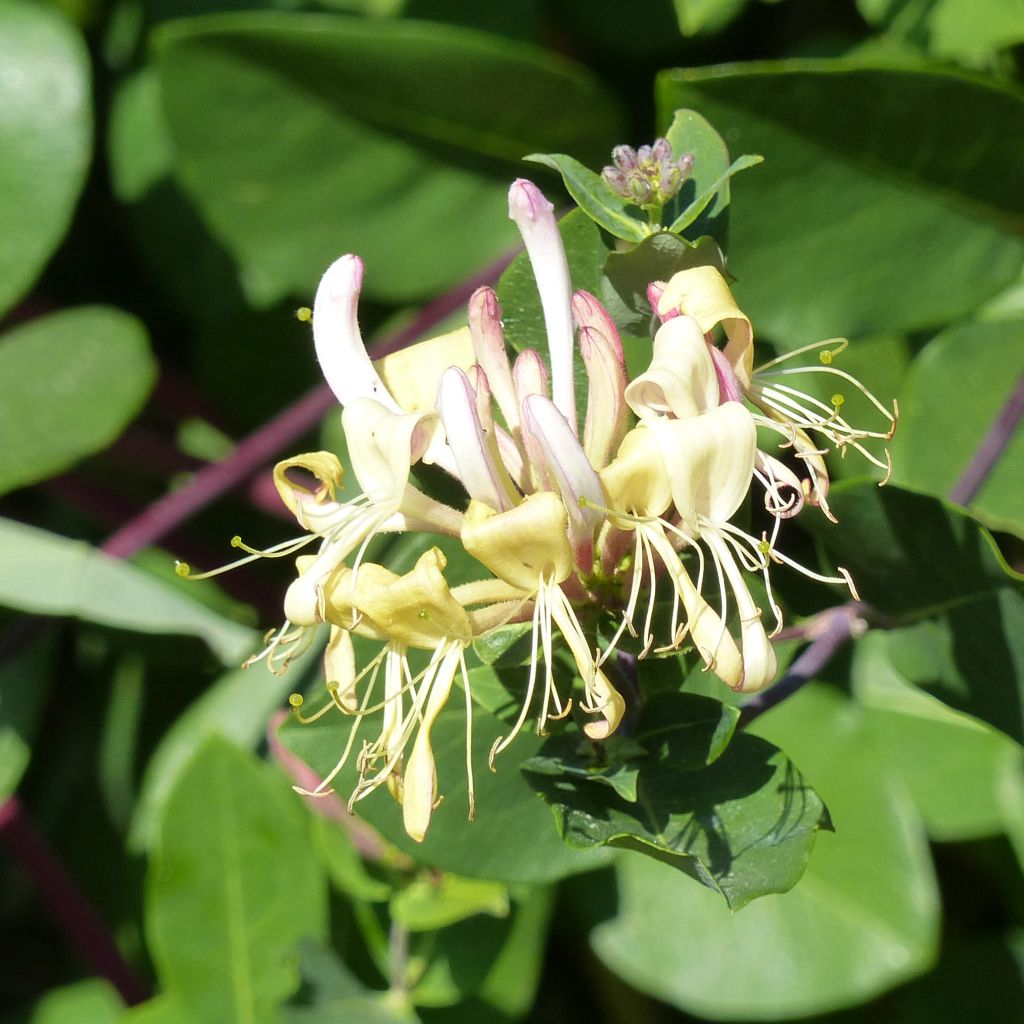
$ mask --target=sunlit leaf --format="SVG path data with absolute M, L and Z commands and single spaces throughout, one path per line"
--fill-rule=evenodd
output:
M 151 862 L 147 922 L 150 946 L 163 986 L 202 1020 L 266 1021 L 270 1012 L 299 986 L 294 947 L 303 938 L 323 939 L 326 934 L 326 887 L 323 872 L 308 846 L 299 804 L 280 779 L 223 738 L 208 736 L 174 786 L 161 815 L 158 843 Z
M 156 379 L 156 364 L 150 352 L 146 330 L 138 319 L 111 307 L 85 306 L 42 317 L 7 333 L 0 344 L 0 435 L 5 439 L 0 449 L 0 493 L 53 476 L 112 443 L 140 410 Z
M 5 1 L 0 4 L 0 223 L 0 314 L 7 310 L 32 283 L 65 234 L 86 173 L 92 144 L 89 55 L 79 32 L 51 5 Z
M 634 739 L 649 752 L 632 760 L 638 770 L 635 802 L 578 773 L 533 775 L 533 783 L 554 809 L 567 844 L 584 848 L 604 845 L 638 851 L 672 866 L 722 895 L 730 907 L 738 910 L 756 897 L 788 890 L 797 882 L 806 864 L 819 828 L 830 828 L 824 804 L 782 752 L 752 736 L 740 735 L 725 747 L 736 721 L 735 710 L 693 694 L 664 694 L 646 704 Z
M 290 293 L 308 294 L 325 266 L 344 250 L 357 252 L 366 260 L 366 294 L 398 301 L 423 296 L 469 274 L 515 240 L 515 231 L 507 217 L 507 187 L 521 156 L 532 151 L 565 148 L 576 151 L 610 148 L 618 121 L 615 106 L 588 73 L 527 46 L 449 25 L 265 12 L 174 22 L 158 35 L 161 92 L 178 159 L 178 175 L 216 233 L 241 264 L 246 291 L 264 304 Z
M 759 330 L 789 349 L 823 337 L 929 327 L 965 313 L 1018 275 L 1024 255 L 1024 203 L 1015 172 L 1024 148 L 1024 101 L 1017 93 L 955 73 L 829 60 L 732 65 L 661 73 L 657 92 L 663 124 L 679 106 L 698 108 L 737 151 L 763 153 L 766 163 L 734 189 L 730 211 L 730 248 L 736 296 Z
M 940 907 L 924 834 L 906 794 L 877 757 L 859 711 L 834 692 L 807 687 L 757 722 L 757 730 L 791 754 L 828 804 L 837 831 L 820 836 L 805 875 L 789 893 L 762 897 L 735 914 L 713 893 L 648 858 L 627 857 L 617 862 L 618 910 L 592 932 L 593 946 L 604 963 L 635 987 L 703 1018 L 742 1020 L 778 1020 L 824 1012 L 857 1003 L 927 969 L 936 953 Z
M 0 519 L 0 605 L 37 614 L 72 617 L 107 626 L 150 633 L 199 636 L 224 662 L 240 659 L 255 646 L 254 632 L 210 610 L 187 595 L 187 581 L 171 583 L 159 580 L 129 563 L 112 558 L 88 545 L 14 521 Z

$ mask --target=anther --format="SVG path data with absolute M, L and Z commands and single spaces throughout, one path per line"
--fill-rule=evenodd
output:
M 175 562 L 175 571 L 178 576 L 184 578 L 188 577 L 191 573 L 191 566 L 186 562 L 179 560 Z
M 300 710 L 304 703 L 304 699 L 302 695 L 298 693 L 291 693 L 288 698 L 288 702 L 292 709 L 297 712 Z
M 311 308 L 303 306 L 295 310 L 295 318 L 301 322 L 312 323 L 312 312 Z

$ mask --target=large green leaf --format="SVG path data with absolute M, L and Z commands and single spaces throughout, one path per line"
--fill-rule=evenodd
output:
M 189 765 L 193 751 L 210 735 L 218 735 L 242 747 L 254 747 L 265 737 L 270 720 L 289 692 L 301 688 L 303 679 L 314 667 L 319 668 L 320 646 L 314 644 L 310 651 L 294 662 L 285 676 L 268 671 L 265 660 L 248 667 L 234 669 L 213 682 L 206 691 L 175 720 L 149 759 L 134 812 L 128 843 L 138 851 L 150 847 L 155 840 L 162 810 L 180 775 Z
M 1015 92 L 952 73 L 831 60 L 747 64 L 664 72 L 658 80 L 658 103 L 663 124 L 679 106 L 698 108 L 736 150 L 764 154 L 765 166 L 739 180 L 730 204 L 730 245 L 737 298 L 759 327 L 787 348 L 835 335 L 928 327 L 961 315 L 1009 282 L 1019 271 L 1024 253 L 1024 202 L 1014 169 L 1024 158 L 1024 103 Z
M 157 365 L 150 352 L 146 331 L 139 320 L 111 307 L 85 306 L 46 316 L 9 332 L 0 343 L 0 435 L 5 439 L 0 449 L 0 493 L 50 477 L 111 444 L 140 409 L 155 382 Z
M 270 1020 L 273 1009 L 297 988 L 299 981 L 294 954 L 300 938 L 325 939 L 327 928 L 326 886 L 323 870 L 310 849 L 299 803 L 277 776 L 222 738 L 214 736 L 206 739 L 178 780 L 163 810 L 157 847 L 151 862 L 147 901 L 147 926 L 150 948 L 164 988 L 203 1020 L 253 1022 Z
M 568 848 L 559 838 L 551 813 L 518 769 L 518 762 L 536 753 L 541 740 L 525 730 L 498 760 L 495 773 L 487 770 L 488 755 L 495 738 L 508 732 L 507 724 L 475 707 L 473 721 L 473 761 L 476 797 L 476 821 L 467 821 L 465 716 L 462 695 L 456 690 L 431 733 L 443 804 L 434 811 L 425 841 L 418 845 L 403 833 L 401 810 L 383 787 L 358 803 L 357 811 L 389 840 L 420 863 L 474 878 L 488 878 L 512 883 L 549 881 L 592 868 L 609 860 L 609 850 L 581 851 Z M 348 739 L 353 719 L 332 714 L 308 726 L 291 719 L 280 731 L 281 741 L 323 777 L 333 768 Z M 347 799 L 357 780 L 352 758 L 335 784 L 341 799 Z M 471 670 L 471 684 L 493 682 L 496 673 L 486 666 Z M 369 739 L 379 724 L 375 718 L 363 726 Z
M 833 692 L 811 686 L 758 721 L 756 730 L 791 754 L 828 803 L 837 832 L 820 836 L 805 875 L 791 892 L 760 898 L 738 913 L 731 913 L 714 894 L 647 858 L 627 857 L 618 862 L 618 912 L 592 932 L 593 947 L 604 962 L 632 985 L 698 1016 L 718 1020 L 776 1020 L 806 1015 L 860 1002 L 926 969 L 936 952 L 939 918 L 938 897 L 923 832 L 904 791 L 879 760 L 860 711 Z
M 0 105 L 0 246 L 0 315 L 29 287 L 64 236 L 89 163 L 92 139 L 89 58 L 84 42 L 71 24 L 52 5 L 5 1 L 0 4 Z
M 115 1024 L 122 1016 L 123 1002 L 108 981 L 94 978 L 50 991 L 36 1006 L 29 1024 L 80 1024 L 87 1021 L 91 1024 Z
M 327 264 L 343 251 L 358 252 L 367 261 L 366 293 L 393 300 L 421 297 L 471 272 L 514 240 L 515 233 L 507 217 L 507 189 L 518 159 L 534 150 L 600 151 L 612 144 L 618 122 L 614 104 L 584 71 L 533 48 L 451 26 L 301 14 L 251 13 L 175 22 L 157 36 L 161 90 L 182 181 L 217 234 L 241 264 L 246 291 L 258 301 L 269 302 L 293 291 L 308 293 Z
M 950 493 L 1024 372 L 1024 319 L 965 324 L 948 330 L 931 341 L 914 361 L 900 397 L 901 421 L 892 446 L 895 483 L 940 496 Z M 1024 431 L 1016 432 L 970 506 L 974 512 L 996 527 L 1013 529 L 1024 536 Z
M 227 662 L 239 659 L 254 648 L 257 638 L 253 631 L 214 612 L 188 595 L 186 581 L 165 582 L 126 562 L 116 560 L 85 544 L 11 520 L 0 519 L 0 605 L 37 614 L 73 617 L 102 625 L 148 633 L 192 635 L 203 639 L 221 659 Z
M 837 526 L 815 518 L 806 520 L 827 547 L 831 559 L 850 570 L 863 598 L 881 612 L 908 624 L 893 652 L 895 667 L 904 677 L 953 706 L 993 725 L 1024 743 L 1024 589 L 1021 577 L 1006 566 L 990 535 L 963 511 L 942 501 L 895 488 L 850 481 L 834 487 L 829 500 L 840 521 Z
M 854 649 L 852 673 L 854 692 L 862 706 L 871 709 L 869 720 L 882 762 L 905 783 L 933 839 L 948 841 L 962 841 L 1001 833 L 1006 825 L 1001 796 L 1006 786 L 1021 778 L 1022 753 L 1019 746 L 1002 733 L 952 709 L 914 685 L 896 669 L 906 645 L 915 641 L 905 630 L 874 631 L 860 640 Z
M 828 827 L 828 815 L 820 799 L 782 752 L 754 736 L 741 735 L 726 747 L 736 720 L 735 710 L 694 694 L 660 694 L 646 704 L 634 738 L 642 752 L 631 760 L 637 771 L 633 797 L 610 787 L 602 777 L 586 778 L 578 772 L 535 774 L 532 761 L 525 766 L 541 794 L 554 807 L 565 842 L 583 848 L 604 845 L 638 851 L 667 863 L 721 894 L 733 910 L 758 897 L 790 889 L 802 875 L 819 827 Z

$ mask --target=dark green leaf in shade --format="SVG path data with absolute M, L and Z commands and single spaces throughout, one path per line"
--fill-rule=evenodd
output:
M 104 980 L 94 978 L 51 990 L 36 1005 L 28 1024 L 115 1024 L 122 1019 L 123 1003 L 111 984 Z
M 652 312 L 647 295 L 647 285 L 655 281 L 668 281 L 676 272 L 696 266 L 711 265 L 725 273 L 724 259 L 718 244 L 711 236 L 705 236 L 693 243 L 667 232 L 658 232 L 629 250 L 608 253 L 600 296 L 622 332 L 639 339 L 651 338 Z M 630 371 L 633 376 L 647 369 L 651 356 L 651 346 L 649 341 L 631 346 L 624 340 Z
M 723 740 L 729 736 L 736 721 L 735 710 L 691 694 L 663 694 L 646 706 L 635 738 L 652 753 L 638 760 L 637 801 L 631 802 L 615 794 L 608 786 L 569 776 L 532 775 L 533 783 L 555 811 L 563 837 L 571 847 L 609 846 L 639 851 L 679 869 L 722 895 L 730 907 L 738 909 L 757 897 L 790 889 L 802 874 L 819 828 L 829 827 L 826 808 L 792 763 L 769 743 L 746 734 L 738 736 L 722 753 Z
M 6 333 L 0 345 L 0 438 L 0 493 L 53 476 L 112 443 L 140 410 L 156 379 L 156 368 L 144 326 L 135 318 L 111 307 L 85 306 L 45 316 Z
M 613 191 L 599 174 L 589 169 L 578 161 L 563 154 L 531 154 L 524 159 L 555 169 L 561 174 L 565 187 L 580 208 L 588 217 L 615 237 L 632 242 L 640 242 L 651 233 L 651 229 L 640 210 Z M 637 215 L 629 214 L 630 209 L 636 210 Z
M 9 520 L 0 519 L 0 605 L 37 614 L 72 617 L 116 628 L 160 634 L 194 635 L 204 640 L 221 659 L 228 662 L 243 658 L 259 640 L 253 631 L 214 612 L 190 597 L 186 581 L 165 582 L 127 562 L 116 560 L 82 542 Z
M 905 784 L 932 838 L 941 841 L 963 841 L 1002 833 L 1006 824 L 1000 795 L 1022 777 L 1022 752 L 1019 746 L 1001 732 L 951 708 L 914 685 L 894 667 L 908 638 L 906 630 L 873 631 L 859 641 L 853 651 L 852 679 L 855 695 L 863 708 L 870 709 L 867 717 L 882 763 Z
M 849 569 L 863 598 L 879 611 L 907 624 L 892 651 L 894 666 L 899 673 L 953 707 L 988 722 L 1020 742 L 1024 742 L 1024 591 L 1022 577 L 1009 569 L 987 531 L 956 506 L 890 486 L 883 489 L 862 481 L 837 484 L 830 495 L 830 504 L 841 522 L 835 526 L 812 519 L 806 522 L 824 544 L 832 561 Z
M 742 180 L 730 203 L 730 246 L 737 299 L 760 331 L 788 349 L 826 337 L 929 327 L 965 313 L 1017 276 L 1024 258 L 1024 201 L 1015 170 L 1024 158 L 1024 102 L 1015 92 L 955 73 L 895 66 L 866 66 L 848 59 L 747 64 L 662 72 L 656 89 L 663 124 L 679 106 L 699 109 L 736 150 L 765 154 L 765 166 Z
M 763 157 L 749 153 L 738 158 L 703 192 L 699 192 L 693 200 L 668 227 L 669 232 L 692 234 L 686 231 L 710 205 L 712 200 L 722 192 L 731 177 L 741 171 L 758 165 L 763 162 Z M 695 233 L 692 237 L 701 237 Z
M 934 957 L 938 941 L 939 901 L 923 830 L 906 793 L 879 758 L 861 711 L 833 691 L 810 685 L 756 722 L 755 729 L 791 754 L 827 802 L 837 831 L 819 837 L 805 875 L 790 892 L 758 899 L 738 913 L 731 913 L 714 894 L 649 858 L 626 857 L 617 862 L 619 911 L 592 932 L 593 947 L 605 964 L 633 986 L 699 1017 L 718 1020 L 782 1020 L 824 1012 L 860 1002 L 928 969 Z M 736 739 L 715 767 L 724 764 L 741 742 Z
M 0 222 L 0 315 L 29 288 L 65 235 L 86 174 L 92 145 L 89 56 L 83 40 L 72 24 L 53 5 L 3 1 L 0 5 L 0 109 Z
M 148 849 L 156 839 L 164 805 L 177 784 L 181 774 L 191 763 L 192 752 L 212 735 L 221 736 L 241 747 L 254 747 L 266 736 L 269 721 L 291 691 L 302 688 L 304 677 L 314 668 L 319 669 L 320 648 L 315 643 L 308 652 L 293 662 L 286 675 L 273 674 L 267 669 L 265 660 L 246 668 L 234 669 L 213 682 L 202 695 L 173 723 L 152 754 L 146 767 L 129 834 L 129 845 L 136 850 Z
M 494 629 L 473 641 L 473 651 L 483 664 L 497 667 L 529 664 L 531 658 L 533 629 L 531 623 L 516 623 Z
M 54 683 L 53 672 L 58 653 L 51 630 L 45 628 L 0 663 L 0 801 L 4 801 L 16 792 L 31 759 L 32 749 L 43 712 Z
M 901 420 L 892 446 L 894 483 L 939 496 L 949 494 L 1024 372 L 1024 319 L 966 324 L 949 329 L 932 340 L 914 361 L 900 395 Z M 994 528 L 1013 530 L 1024 537 L 1024 431 L 1017 431 L 970 505 L 972 511 Z
M 509 725 L 478 708 L 474 708 L 472 757 L 476 795 L 476 820 L 467 821 L 465 714 L 461 694 L 456 690 L 431 734 L 443 804 L 434 811 L 425 841 L 418 845 L 404 834 L 401 810 L 383 786 L 357 804 L 358 814 L 379 830 L 383 836 L 418 863 L 465 876 L 514 883 L 547 882 L 606 863 L 611 852 L 601 850 L 583 851 L 570 849 L 561 842 L 548 809 L 518 769 L 519 761 L 535 754 L 541 741 L 525 728 L 507 751 L 497 757 L 493 774 L 487 769 L 489 750 L 497 737 L 508 733 Z M 353 719 L 331 714 L 308 726 L 291 719 L 280 728 L 280 740 L 322 777 L 334 767 L 348 739 Z M 356 773 L 351 761 L 337 778 L 336 790 L 344 803 L 356 784 Z M 471 670 L 471 682 L 495 675 L 488 666 Z M 367 738 L 379 724 L 375 719 L 365 724 Z
M 147 931 L 150 947 L 164 989 L 191 1009 L 199 1020 L 270 1021 L 277 1006 L 295 991 L 299 983 L 295 950 L 300 938 L 326 938 L 326 886 L 322 868 L 310 849 L 299 803 L 278 776 L 221 737 L 211 736 L 199 747 L 187 768 L 180 774 L 162 812 L 157 845 L 151 861 L 147 901 Z
M 523 154 L 543 149 L 603 150 L 614 142 L 618 121 L 615 104 L 586 71 L 529 46 L 454 26 L 278 12 L 260 12 L 175 22 L 162 27 L 157 38 L 162 98 L 178 159 L 177 174 L 215 232 L 241 265 L 246 292 L 256 301 L 267 304 L 290 293 L 308 294 L 325 267 L 343 251 L 357 252 L 366 260 L 366 294 L 393 301 L 422 297 L 468 275 L 516 239 L 507 215 L 507 187 Z

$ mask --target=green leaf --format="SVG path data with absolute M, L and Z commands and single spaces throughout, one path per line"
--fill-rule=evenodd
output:
M 724 248 L 727 242 L 728 226 L 727 208 L 731 199 L 727 171 L 730 164 L 729 151 L 723 138 L 708 120 L 696 111 L 683 108 L 672 112 L 671 121 L 665 135 L 676 158 L 689 153 L 694 159 L 692 171 L 679 195 L 664 210 L 664 219 L 670 223 L 680 218 L 684 210 L 695 203 L 699 197 L 710 193 L 712 201 L 704 206 L 702 214 L 691 226 L 686 236 L 695 240 L 704 235 L 710 235 Z M 724 183 L 717 193 L 710 192 L 713 184 L 724 176 Z
M 400 850 L 421 864 L 461 875 L 512 883 L 547 882 L 595 867 L 609 860 L 609 852 L 569 850 L 558 837 L 549 811 L 517 768 L 518 761 L 534 755 L 541 741 L 525 729 L 507 751 L 496 759 L 496 772 L 487 771 L 489 751 L 496 737 L 507 734 L 508 725 L 478 708 L 474 708 L 472 763 L 474 767 L 476 819 L 467 821 L 465 716 L 462 697 L 456 690 L 431 733 L 443 804 L 434 811 L 426 838 L 420 845 L 405 836 L 400 809 L 383 787 L 358 803 L 357 812 Z M 291 719 L 279 731 L 280 740 L 322 778 L 334 767 L 349 738 L 352 720 L 331 714 L 308 726 Z M 356 785 L 356 771 L 351 759 L 336 781 L 337 792 L 344 802 Z M 493 669 L 482 667 L 471 670 L 471 684 L 494 676 Z M 370 739 L 379 722 L 376 718 L 365 725 L 363 735 Z
M 747 0 L 673 0 L 680 31 L 685 36 L 694 36 L 700 34 L 711 34 L 723 28 L 738 15 L 745 5 Z
M 829 501 L 840 522 L 837 526 L 809 518 L 807 523 L 826 546 L 833 561 L 849 569 L 864 600 L 899 623 L 917 623 L 902 630 L 894 664 L 899 673 L 953 707 L 981 719 L 1024 743 L 1024 589 L 1021 576 L 1009 570 L 990 534 L 956 506 L 892 487 L 879 488 L 867 483 L 849 481 L 835 486 Z
M 339 240 L 366 260 L 366 294 L 391 301 L 419 298 L 469 274 L 512 242 L 516 235 L 507 217 L 507 181 L 523 153 L 564 147 L 578 152 L 611 146 L 619 122 L 614 104 L 591 76 L 575 66 L 526 45 L 451 26 L 294 13 L 250 12 L 175 22 L 160 28 L 157 38 L 161 92 L 178 160 L 178 176 L 215 232 L 241 265 L 246 292 L 267 305 L 292 291 L 307 295 L 327 264 L 339 255 Z
M 640 242 L 652 232 L 646 221 L 627 212 L 629 208 L 638 209 L 612 190 L 601 176 L 565 154 L 530 154 L 525 160 L 552 168 L 560 173 L 567 190 L 579 207 L 587 216 L 614 236 L 629 241 Z
M 439 877 L 418 876 L 391 899 L 389 909 L 392 920 L 412 932 L 438 930 L 478 914 L 499 918 L 507 917 L 510 909 L 508 889 L 503 884 L 485 880 L 465 878 L 443 872 Z
M 635 740 L 651 752 L 638 760 L 637 801 L 631 802 L 588 780 L 534 776 L 534 784 L 555 811 L 565 842 L 577 847 L 610 846 L 638 851 L 672 866 L 721 894 L 732 909 L 739 909 L 757 897 L 790 889 L 802 874 L 819 828 L 829 826 L 825 806 L 782 752 L 753 736 L 740 735 L 720 754 L 736 721 L 735 710 L 693 694 L 662 694 L 645 704 Z
M 204 1020 L 267 1021 L 275 1007 L 297 988 L 299 980 L 293 951 L 301 938 L 325 939 L 327 930 L 326 888 L 322 870 L 309 848 L 300 806 L 278 777 L 220 737 L 208 737 L 177 781 L 161 817 L 159 839 L 151 864 L 147 901 L 147 929 L 150 947 L 163 987 Z
M 168 729 L 147 764 L 128 839 L 129 846 L 136 851 L 148 849 L 155 841 L 164 806 L 182 774 L 190 765 L 193 751 L 211 736 L 220 736 L 241 747 L 255 747 L 266 735 L 270 720 L 289 692 L 301 688 L 304 677 L 314 668 L 319 668 L 320 647 L 315 644 L 300 658 L 294 660 L 286 676 L 270 672 L 264 659 L 250 667 L 234 669 L 217 679 Z
M 1024 199 L 1013 170 L 1024 158 L 1024 103 L 1017 93 L 953 73 L 833 60 L 747 64 L 664 72 L 657 82 L 658 104 L 664 121 L 679 106 L 698 108 L 736 148 L 765 154 L 766 162 L 756 175 L 745 177 L 730 206 L 730 240 L 738 300 L 757 328 L 788 349 L 820 338 L 932 326 L 964 314 L 1017 276 L 1024 258 Z
M 38 614 L 73 617 L 98 624 L 147 633 L 196 636 L 205 641 L 219 658 L 226 662 L 235 661 L 254 648 L 257 638 L 253 631 L 219 615 L 192 599 L 187 592 L 187 582 L 165 583 L 126 562 L 116 560 L 83 543 L 9 520 L 0 519 L 0 605 Z
M 101 979 L 90 979 L 49 991 L 37 1004 L 28 1024 L 81 1024 L 86 1021 L 90 1024 L 114 1024 L 121 1019 L 123 1007 L 122 1001 L 110 983 Z
M 617 862 L 618 913 L 595 928 L 591 943 L 604 963 L 633 986 L 699 1017 L 720 1020 L 778 1020 L 824 1012 L 862 1001 L 927 969 L 934 957 L 938 941 L 939 901 L 923 832 L 906 795 L 879 758 L 860 711 L 835 692 L 810 685 L 756 722 L 757 731 L 790 753 L 827 801 L 837 832 L 820 836 L 805 875 L 790 893 L 761 897 L 738 913 L 731 913 L 714 894 L 647 858 L 627 857 Z M 719 765 L 740 745 L 736 739 Z
M 714 198 L 721 193 L 729 179 L 739 172 L 762 163 L 764 158 L 758 155 L 750 154 L 737 158 L 705 191 L 698 193 L 696 197 L 669 226 L 668 231 L 676 233 L 683 233 L 705 210 Z
M 972 64 L 987 63 L 993 52 L 1024 42 L 1024 2 L 1020 0 L 936 0 L 928 18 L 929 37 L 928 42 L 929 51 L 939 57 L 959 59 Z
M 628 367 L 632 376 L 647 369 L 651 356 L 650 330 L 653 316 L 647 294 L 647 285 L 654 281 L 668 281 L 676 272 L 696 266 L 711 265 L 725 273 L 724 260 L 718 244 L 711 236 L 705 236 L 693 243 L 667 232 L 658 232 L 626 252 L 610 252 L 607 257 L 601 297 L 620 330 L 626 334 L 643 340 L 642 344 L 629 345 L 628 339 L 623 339 L 626 350 Z
M 57 651 L 51 630 L 44 630 L 7 656 L 0 664 L 0 801 L 5 801 L 16 792 L 30 761 L 37 730 L 53 685 L 53 672 Z
M 860 704 L 871 711 L 868 719 L 883 762 L 906 786 L 932 837 L 941 841 L 963 841 L 1001 833 L 1005 826 L 1000 794 L 1007 781 L 1021 774 L 1022 750 L 1005 735 L 950 707 L 913 685 L 896 667 L 908 638 L 904 630 L 868 633 L 854 648 L 852 678 L 855 694 Z
M 51 5 L 4 1 L 0 5 L 0 105 L 0 225 L 0 314 L 4 313 L 30 286 L 65 235 L 87 171 L 92 143 L 89 54 L 77 30 Z
M 973 456 L 1024 372 L 1024 319 L 997 322 L 965 324 L 945 331 L 931 341 L 914 361 L 900 395 L 901 421 L 892 445 L 894 483 L 942 497 L 950 492 Z M 1016 432 L 970 506 L 974 513 L 995 528 L 1010 529 L 1024 536 L 1024 430 Z M 964 381 L 970 381 L 969 391 L 965 391 Z
M 0 345 L 0 435 L 5 439 L 0 451 L 0 494 L 55 475 L 85 457 L 107 448 L 141 409 L 155 381 L 157 370 L 143 325 L 135 318 L 110 307 L 84 306 L 43 317 L 6 333 Z

